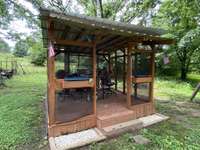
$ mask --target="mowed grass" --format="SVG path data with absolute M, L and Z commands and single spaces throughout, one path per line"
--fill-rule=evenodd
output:
M 10 69 L 11 65 L 8 61 L 16 60 L 18 64 L 18 74 L 13 76 L 13 78 L 5 81 L 6 87 L 0 88 L 0 141 L 0 150 L 13 149 L 13 150 L 18 149 L 37 149 L 47 149 L 48 145 L 46 134 L 46 129 L 44 109 L 44 100 L 46 95 L 47 75 L 46 71 L 46 67 L 37 67 L 30 63 L 30 57 L 17 58 L 10 54 L 4 53 L 6 54 L 0 54 L 0 61 L 4 61 L 3 66 L 2 64 L 3 69 Z M 25 72 L 23 75 L 22 67 Z M 7 61 L 7 66 L 5 62 L 5 61 Z
M 189 74 L 188 77 L 188 79 L 184 82 L 179 79 L 176 77 L 162 77 L 156 78 L 155 85 L 155 91 L 154 96 L 155 94 L 155 98 L 163 100 L 180 101 L 189 101 L 192 95 L 192 93 L 200 81 L 200 75 L 198 74 Z M 200 98 L 200 92 L 199 92 L 194 100 L 197 100 L 197 102 Z
M 170 116 L 169 120 L 145 129 L 132 133 L 124 134 L 117 138 L 100 143 L 95 143 L 88 147 L 88 149 L 101 150 L 146 149 L 181 149 L 200 149 L 200 119 L 198 115 L 200 115 L 200 106 L 196 103 L 190 103 L 189 100 L 195 87 L 200 80 L 200 74 L 190 74 L 187 82 L 180 81 L 174 77 L 160 77 L 155 79 L 155 90 L 154 95 L 155 95 L 157 111 L 163 114 Z M 9 149 L 34 149 L 47 149 L 47 139 L 44 138 L 45 136 L 44 110 L 43 105 L 46 92 L 46 67 L 36 67 L 30 64 L 27 57 L 20 60 L 23 65 L 27 73 L 24 75 L 20 74 L 15 76 L 6 82 L 7 87 L 0 89 L 0 149 L 4 150 Z M 147 145 L 138 145 L 133 142 L 133 134 L 141 134 L 151 140 L 151 143 Z M 198 94 L 195 100 L 200 102 L 200 94 Z
M 35 73 L 31 73 L 33 74 L 19 75 L 15 76 L 10 80 L 6 82 L 6 88 L 0 89 L 0 130 L 0 149 L 4 150 L 9 149 L 36 149 L 44 147 L 48 143 L 44 139 L 44 134 L 45 130 L 44 125 L 44 121 L 43 102 L 46 91 L 46 74 L 40 73 L 41 74 Z

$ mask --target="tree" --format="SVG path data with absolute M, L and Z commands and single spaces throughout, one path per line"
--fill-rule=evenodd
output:
M 193 57 L 197 51 L 195 50 L 196 48 L 190 45 L 190 43 L 186 42 L 189 38 L 190 39 L 191 44 L 194 39 L 188 37 L 192 37 L 193 31 L 195 31 L 198 26 L 200 19 L 199 21 L 200 9 L 200 4 L 195 0 L 165 0 L 161 5 L 159 10 L 156 16 L 154 17 L 153 22 L 154 26 L 159 27 L 166 29 L 171 33 L 170 37 L 174 38 L 176 40 L 176 44 L 173 44 L 175 45 L 171 47 L 176 53 L 175 53 L 180 63 L 181 79 L 184 80 L 187 78 L 187 74 L 189 70 L 189 67 L 193 58 Z
M 135 0 L 120 0 L 116 1 L 110 0 L 105 1 L 99 0 L 93 0 L 95 1 L 87 0 L 79 0 L 79 2 L 83 7 L 84 8 L 87 15 L 92 16 L 97 16 L 103 18 L 108 18 L 112 20 L 118 20 L 122 22 L 130 22 L 134 20 L 136 18 L 138 19 L 140 24 L 145 25 L 144 22 L 144 20 L 148 20 L 150 19 L 149 16 L 153 15 L 154 9 L 157 5 L 159 2 L 159 0 L 139 0 L 141 1 Z
M 6 51 L 6 53 L 10 52 L 10 50 L 9 46 L 4 40 L 0 39 L 0 53 L 5 53 Z
M 32 45 L 33 46 L 29 48 L 29 50 L 31 54 L 31 63 L 33 63 L 35 65 L 40 66 L 44 66 L 46 58 L 46 53 L 43 47 L 42 41 L 38 41 L 36 42 Z
M 182 37 L 178 44 L 177 55 L 182 64 L 181 65 L 181 77 L 182 79 L 186 79 L 187 75 L 187 73 L 191 64 L 193 58 L 195 54 L 199 56 L 200 54 L 200 27 L 195 28 L 197 29 L 190 30 L 190 31 L 186 33 L 186 35 Z
M 18 57 L 22 57 L 27 56 L 28 52 L 28 45 L 26 41 L 27 40 L 19 40 L 15 45 L 15 46 L 13 54 Z
M 154 11 L 153 12 L 154 9 L 160 1 L 161 0 L 139 0 L 141 1 L 135 0 L 116 0 L 118 1 L 108 0 L 104 1 L 100 0 L 76 0 L 76 2 L 80 5 L 81 5 L 84 10 L 84 14 L 88 15 L 89 16 L 93 16 L 103 18 L 108 18 L 112 20 L 118 20 L 122 22 L 130 22 L 136 18 L 139 20 L 140 24 L 144 25 L 147 23 L 143 20 L 148 20 L 151 18 L 148 16 L 152 16 Z M 63 1 L 59 0 L 47 0 L 45 4 L 48 4 L 48 7 L 52 9 L 58 10 L 62 12 L 76 12 L 77 14 L 77 9 L 75 9 L 71 8 L 71 2 L 70 0 L 66 0 L 64 4 Z

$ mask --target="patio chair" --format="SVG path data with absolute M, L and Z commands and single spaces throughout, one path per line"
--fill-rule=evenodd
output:
M 116 93 L 112 90 L 112 86 L 116 85 L 114 84 L 116 83 L 112 82 L 111 78 L 111 74 L 106 70 L 104 68 L 100 74 L 100 82 L 102 90 L 103 100 L 106 94 L 107 96 L 109 94 L 110 95 L 114 93 Z

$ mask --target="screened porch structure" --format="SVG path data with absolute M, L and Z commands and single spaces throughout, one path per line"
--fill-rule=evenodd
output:
M 50 43 L 54 46 L 55 55 L 47 58 L 48 86 L 47 102 L 48 106 L 48 133 L 49 137 L 83 130 L 95 127 L 102 128 L 155 113 L 153 94 L 155 59 L 155 54 L 159 45 L 168 44 L 172 44 L 173 40 L 161 37 L 165 32 L 159 29 L 149 28 L 134 25 L 111 21 L 110 20 L 80 15 L 62 13 L 42 8 L 40 11 L 40 16 L 44 47 L 48 50 Z

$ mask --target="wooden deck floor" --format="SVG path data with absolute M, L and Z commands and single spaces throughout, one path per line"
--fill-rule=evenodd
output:
M 145 107 L 149 105 L 148 103 L 140 100 L 136 100 L 136 98 L 133 102 L 132 100 L 134 108 L 132 109 L 128 109 L 127 106 L 126 99 L 126 95 L 123 94 L 119 92 L 115 94 L 107 96 L 103 99 L 98 99 L 97 102 L 97 127 L 101 128 L 120 123 L 128 121 L 143 116 L 146 114 L 145 110 L 151 108 L 151 106 L 148 108 Z M 83 100 L 76 99 L 72 99 L 68 97 L 69 98 L 63 99 L 65 100 L 59 99 L 57 100 L 56 105 L 56 122 L 59 123 L 69 122 L 80 118 L 93 113 L 92 105 L 93 105 L 91 101 L 89 101 L 82 99 Z M 151 109 L 150 112 L 152 112 Z
M 93 114 L 93 112 L 92 105 L 93 105 L 91 101 L 88 101 L 84 99 L 80 99 L 78 100 L 71 98 L 68 97 L 63 100 L 62 99 L 58 99 L 56 102 L 56 122 L 58 123 L 62 123 L 76 120 L 87 115 Z
M 126 96 L 122 94 L 118 93 L 117 94 L 109 96 L 107 98 L 100 100 L 97 101 L 97 127 L 101 128 L 115 124 L 127 121 L 135 118 L 134 113 L 133 111 L 127 108 L 126 101 Z
M 97 127 L 102 128 L 116 124 L 128 121 L 139 117 L 148 115 L 153 113 L 152 104 L 151 104 L 148 102 L 140 99 L 136 99 L 132 100 L 132 103 L 133 109 L 128 109 L 127 106 L 126 99 L 126 95 L 125 95 L 121 93 L 118 93 L 110 96 L 108 96 L 104 99 L 100 100 L 97 101 Z M 146 106 L 147 106 L 151 109 L 148 113 L 146 110 L 147 108 Z

